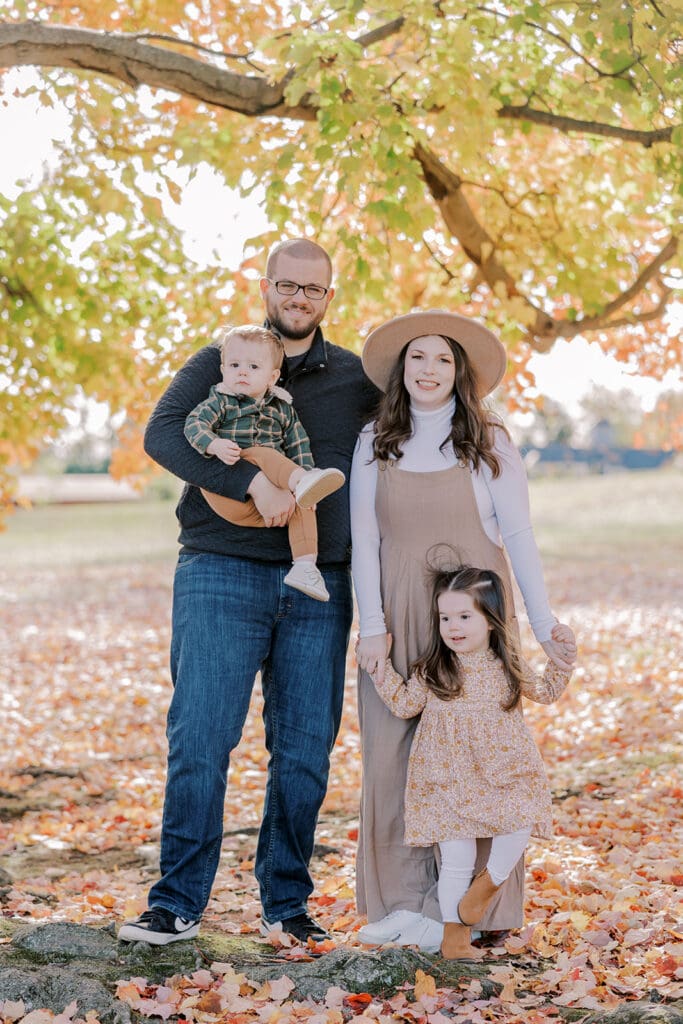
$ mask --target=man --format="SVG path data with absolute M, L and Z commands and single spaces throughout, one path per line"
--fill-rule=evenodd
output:
M 270 755 L 265 802 L 255 864 L 263 911 L 261 931 L 284 930 L 302 942 L 327 936 L 306 910 L 313 885 L 309 871 L 318 812 L 326 792 L 330 755 L 340 723 L 348 639 L 352 617 L 348 483 L 318 506 L 319 563 L 330 597 L 329 603 L 315 601 L 283 584 L 291 560 L 286 529 L 240 528 L 213 513 L 199 489 L 245 502 L 250 495 L 268 527 L 284 527 L 295 506 L 291 492 L 276 487 L 255 466 L 243 460 L 228 468 L 220 459 L 204 457 L 189 445 L 183 434 L 185 417 L 221 378 L 220 351 L 212 344 L 196 353 L 178 373 L 152 415 L 144 440 L 147 454 L 187 483 L 178 506 L 181 548 L 174 583 L 171 664 L 174 692 L 168 715 L 168 768 L 161 840 L 161 876 L 149 893 L 149 909 L 120 928 L 119 939 L 163 945 L 195 936 L 214 881 L 222 842 L 225 787 L 230 754 L 239 742 L 256 674 L 261 671 L 266 743 Z M 293 238 L 272 248 L 260 287 L 269 326 L 283 339 L 286 356 L 280 383 L 292 394 L 294 405 L 309 436 L 316 464 L 340 469 L 348 477 L 358 430 L 372 413 L 378 394 L 364 375 L 358 356 L 325 340 L 320 325 L 333 295 L 331 262 L 325 250 L 309 240 Z

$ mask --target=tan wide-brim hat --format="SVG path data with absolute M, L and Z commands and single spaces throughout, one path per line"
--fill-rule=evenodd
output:
M 404 345 L 416 338 L 431 335 L 445 336 L 457 342 L 465 351 L 475 372 L 480 397 L 487 395 L 499 384 L 505 373 L 507 357 L 505 348 L 496 335 L 480 322 L 462 315 L 438 309 L 431 309 L 409 313 L 394 318 L 374 329 L 367 337 L 362 352 L 362 363 L 367 376 L 382 391 L 386 390 L 390 374 Z

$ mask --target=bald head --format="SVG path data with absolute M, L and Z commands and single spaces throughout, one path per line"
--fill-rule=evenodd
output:
M 316 243 L 308 239 L 302 238 L 295 238 L 282 241 L 275 244 L 271 249 L 267 258 L 266 271 L 266 278 L 274 279 L 278 276 L 277 271 L 278 261 L 283 255 L 295 260 L 308 261 L 324 261 L 328 274 L 327 285 L 332 281 L 332 263 L 326 250 Z

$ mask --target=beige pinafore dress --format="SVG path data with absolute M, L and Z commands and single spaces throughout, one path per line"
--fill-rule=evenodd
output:
M 482 526 L 468 465 L 431 472 L 402 471 L 395 462 L 378 463 L 375 510 L 379 527 L 382 602 L 388 631 L 393 637 L 391 659 L 397 671 L 407 679 L 410 665 L 424 650 L 429 634 L 429 585 L 426 571 L 428 551 L 438 566 L 455 561 L 497 571 L 504 581 L 509 610 L 514 618 L 510 572 L 504 550 L 489 539 Z M 406 720 L 393 716 L 378 696 L 369 674 L 359 671 L 358 692 L 363 774 L 357 866 L 357 907 L 373 923 L 396 909 L 408 909 L 440 921 L 437 892 L 438 848 L 405 846 L 404 841 L 404 799 L 409 753 L 418 718 Z M 501 889 L 482 922 L 483 930 L 518 928 L 523 924 L 523 858 Z M 477 873 L 486 865 L 490 847 L 490 839 L 478 840 Z

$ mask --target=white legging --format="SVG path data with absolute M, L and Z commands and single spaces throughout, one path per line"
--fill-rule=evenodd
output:
M 441 864 L 438 882 L 438 896 L 443 922 L 459 922 L 458 907 L 460 901 L 469 887 L 473 877 L 476 857 L 476 838 L 465 838 L 440 842 Z M 528 843 L 531 833 L 529 828 L 512 833 L 494 836 L 487 865 L 487 869 L 494 884 L 500 885 L 507 879 L 523 853 Z

